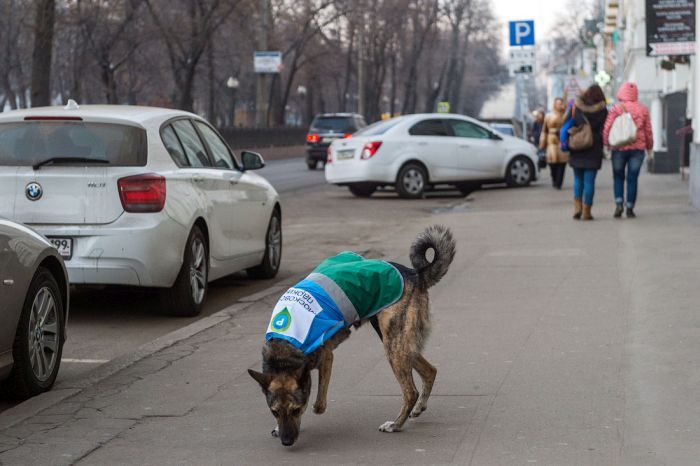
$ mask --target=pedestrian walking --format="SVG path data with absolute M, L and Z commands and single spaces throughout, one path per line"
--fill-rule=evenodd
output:
M 614 194 L 616 206 L 614 217 L 621 218 L 623 211 L 623 207 L 626 207 L 626 217 L 631 218 L 636 217 L 634 210 L 636 202 L 638 189 L 638 179 L 645 156 L 645 152 L 649 153 L 650 158 L 653 157 L 653 137 L 648 109 L 638 101 L 638 89 L 635 83 L 626 82 L 621 85 L 617 95 L 617 102 L 610 111 L 607 117 L 604 128 L 604 145 L 610 146 L 610 133 L 616 119 L 623 117 L 626 112 L 630 115 L 636 129 L 636 136 L 633 141 L 619 147 L 612 147 L 612 162 L 614 185 Z M 627 182 L 626 199 L 625 205 L 625 181 Z
M 531 127 L 531 130 L 529 139 L 532 144 L 539 147 L 540 143 L 540 139 L 543 127 L 544 121 L 544 111 L 538 109 L 538 110 L 533 111 L 533 123 Z
M 546 150 L 546 160 L 549 165 L 552 182 L 552 186 L 557 189 L 561 189 L 564 179 L 568 157 L 568 153 L 561 150 L 560 145 L 559 132 L 565 120 L 565 106 L 564 101 L 560 96 L 554 100 L 551 112 L 545 117 L 542 130 L 542 134 L 540 138 L 540 149 Z
M 573 126 L 579 131 L 590 131 L 590 138 L 583 145 L 576 145 L 570 131 L 569 142 L 569 165 L 573 168 L 574 178 L 573 190 L 574 204 L 574 219 L 594 220 L 591 212 L 595 191 L 595 181 L 602 164 L 604 146 L 603 141 L 603 131 L 608 113 L 606 106 L 606 99 L 603 91 L 599 85 L 592 85 L 580 96 L 575 99 L 574 104 L 565 117 L 573 118 Z M 583 127 L 588 124 L 588 128 Z

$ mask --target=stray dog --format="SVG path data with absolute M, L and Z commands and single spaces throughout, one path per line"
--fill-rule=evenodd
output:
M 309 276 L 287 291 L 278 302 L 273 312 L 263 349 L 263 372 L 248 370 L 249 374 L 260 384 L 268 405 L 277 422 L 273 435 L 279 437 L 283 446 L 293 445 L 298 438 L 301 420 L 311 393 L 311 369 L 319 371 L 317 396 L 313 407 L 314 414 L 325 413 L 333 359 L 333 350 L 350 336 L 350 326 L 357 327 L 368 319 L 383 342 L 385 353 L 403 394 L 403 405 L 395 420 L 383 423 L 378 429 L 383 432 L 399 432 L 409 416 L 417 418 L 426 408 L 437 371 L 421 354 L 430 329 L 428 289 L 439 281 L 446 273 L 457 251 L 450 229 L 433 225 L 417 236 L 409 251 L 413 268 L 378 260 L 367 260 L 354 253 L 346 252 L 325 260 Z M 420 395 L 413 380 L 413 369 L 421 376 L 422 388 Z M 430 262 L 425 254 L 432 249 L 435 254 Z

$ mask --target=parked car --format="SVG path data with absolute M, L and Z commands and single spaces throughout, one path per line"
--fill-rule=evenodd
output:
M 0 382 L 3 392 L 15 398 L 25 399 L 51 389 L 59 370 L 69 307 L 69 291 L 68 278 L 64 263 L 56 248 L 46 239 L 28 227 L 0 218 Z
M 334 185 L 347 186 L 355 196 L 370 196 L 379 186 L 394 186 L 402 198 L 421 198 L 426 190 L 437 185 L 452 185 L 467 195 L 484 182 L 505 182 L 511 186 L 526 186 L 538 176 L 536 168 L 537 159 L 536 148 L 526 141 L 505 135 L 499 135 L 487 125 L 469 117 L 452 114 L 418 114 L 403 116 L 376 123 L 355 134 L 352 138 L 335 141 L 330 148 L 325 172 L 326 180 Z
M 307 152 L 306 160 L 309 170 L 315 170 L 319 162 L 325 164 L 327 159 L 328 148 L 332 142 L 338 139 L 347 138 L 351 137 L 355 132 L 367 126 L 363 116 L 358 114 L 349 113 L 318 114 L 313 120 L 306 138 Z
M 258 153 L 242 152 L 240 162 L 214 128 L 203 119 L 190 113 L 169 109 L 129 106 L 79 106 L 73 102 L 65 107 L 38 108 L 0 113 L 0 215 L 28 224 L 52 241 L 65 260 L 71 284 L 121 285 L 163 288 L 164 304 L 172 315 L 191 316 L 199 313 L 206 298 L 209 282 L 241 270 L 256 278 L 273 278 L 279 269 L 282 247 L 281 211 L 277 193 L 266 180 L 251 171 L 264 167 L 264 161 Z

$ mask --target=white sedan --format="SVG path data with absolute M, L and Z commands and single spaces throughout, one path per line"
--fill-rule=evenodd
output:
M 481 122 L 464 116 L 451 114 L 416 114 L 403 116 L 376 123 L 354 134 L 351 138 L 335 141 L 329 148 L 325 174 L 328 183 L 348 187 L 355 196 L 370 196 L 379 186 L 394 186 L 402 198 L 421 198 L 426 190 L 435 185 L 453 185 L 466 194 L 484 182 L 504 182 L 512 186 L 526 186 L 537 179 L 537 155 L 535 146 L 521 139 L 499 134 Z
M 197 115 L 170 109 L 128 106 L 79 106 L 71 101 L 66 107 L 49 107 L 0 113 L 0 216 L 30 225 L 54 244 L 64 258 L 71 285 L 100 284 L 166 288 L 163 293 L 167 310 L 174 315 L 196 315 L 201 311 L 210 281 L 244 269 L 253 277 L 270 278 L 276 275 L 280 263 L 282 243 L 281 210 L 277 193 L 265 179 L 251 172 L 265 165 L 259 154 L 243 152 L 239 161 L 213 127 Z

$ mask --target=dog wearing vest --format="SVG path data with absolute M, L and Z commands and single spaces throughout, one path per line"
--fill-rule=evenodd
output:
M 248 371 L 261 387 L 277 425 L 272 432 L 286 446 L 292 446 L 298 438 L 301 420 L 311 394 L 311 370 L 318 369 L 318 388 L 313 410 L 316 414 L 324 413 L 327 406 L 327 395 L 333 363 L 333 350 L 351 335 L 350 327 L 358 327 L 366 321 L 370 322 L 382 341 L 385 353 L 403 394 L 403 405 L 395 420 L 383 423 L 378 429 L 383 432 L 399 432 L 409 416 L 418 417 L 426 408 L 437 371 L 421 354 L 430 330 L 429 299 L 428 290 L 445 275 L 455 255 L 456 246 L 450 229 L 437 225 L 428 228 L 415 239 L 410 250 L 412 268 L 380 260 L 370 260 L 351 252 L 344 252 L 325 260 L 307 277 L 284 293 L 273 310 L 262 352 L 263 372 Z M 422 380 L 421 393 L 417 390 L 413 377 L 414 369 Z M 429 261 L 425 253 L 433 250 L 433 260 Z

